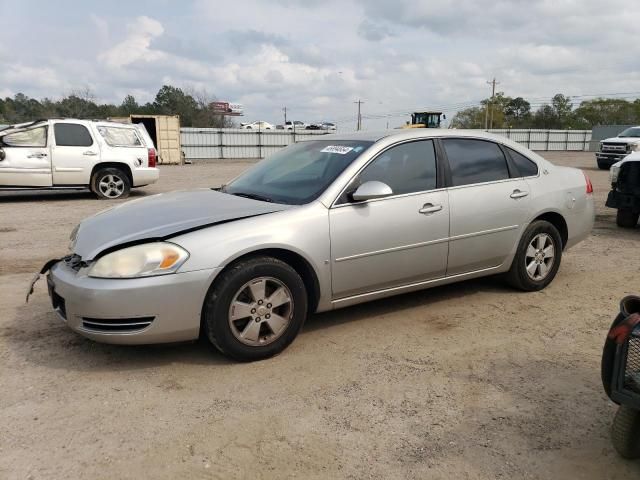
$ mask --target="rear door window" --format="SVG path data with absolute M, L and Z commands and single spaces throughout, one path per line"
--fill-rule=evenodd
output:
M 47 127 L 45 126 L 40 127 L 8 134 L 0 138 L 1 143 L 9 147 L 30 147 L 34 148 L 39 147 L 46 147 L 47 139 Z
M 537 176 L 538 172 L 537 164 L 528 158 L 514 150 L 510 148 L 506 147 L 512 160 L 516 167 L 519 173 L 522 177 Z
M 85 126 L 79 124 L 63 123 L 56 123 L 54 126 L 54 131 L 55 141 L 57 146 L 64 146 L 87 147 L 93 145 L 93 140 L 88 130 Z
M 445 138 L 443 142 L 451 172 L 452 186 L 458 186 L 510 179 L 510 175 L 505 156 L 499 146 L 494 142 L 482 140 L 455 138 Z

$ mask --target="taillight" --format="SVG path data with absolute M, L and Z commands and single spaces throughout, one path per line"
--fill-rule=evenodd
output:
M 583 170 L 583 174 L 585 178 L 586 184 L 586 193 L 588 194 L 592 194 L 593 192 L 593 186 L 591 181 L 587 174 Z
M 148 151 L 148 168 L 152 168 L 156 167 L 156 152 L 154 148 L 149 148 Z

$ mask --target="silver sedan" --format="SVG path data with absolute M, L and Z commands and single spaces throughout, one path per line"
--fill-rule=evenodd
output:
M 452 130 L 415 129 L 388 132 L 321 136 L 286 148 L 260 162 L 222 188 L 174 192 L 128 202 L 84 220 L 72 233 L 71 254 L 52 265 L 47 280 L 54 309 L 72 330 L 97 341 L 124 344 L 138 344 L 194 340 L 203 335 L 225 354 L 240 360 L 257 360 L 277 354 L 294 340 L 309 313 L 326 311 L 384 297 L 483 276 L 503 274 L 510 285 L 528 292 L 546 287 L 557 273 L 563 252 L 588 236 L 593 226 L 594 212 L 591 182 L 580 170 L 556 166 L 512 141 L 483 133 Z

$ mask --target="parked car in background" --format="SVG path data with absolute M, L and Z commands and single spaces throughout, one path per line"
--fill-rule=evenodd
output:
M 607 196 L 606 206 L 612 208 L 617 209 L 616 222 L 618 226 L 625 228 L 633 228 L 637 225 L 640 214 L 640 152 L 634 152 L 612 165 L 610 171 L 611 190 Z
M 307 126 L 304 122 L 300 121 L 286 121 L 284 125 L 284 129 L 287 130 L 304 130 Z
M 247 123 L 241 123 L 241 127 L 240 128 L 244 129 L 267 130 L 274 130 L 275 126 L 265 121 L 255 121 L 257 122 Z
M 187 341 L 203 336 L 224 353 L 239 360 L 256 360 L 277 354 L 294 340 L 309 313 L 320 312 L 430 287 L 493 274 L 504 274 L 511 285 L 526 292 L 543 289 L 554 279 L 564 251 L 589 236 L 594 220 L 593 188 L 587 176 L 578 169 L 556 166 L 513 141 L 481 132 L 452 130 L 414 129 L 383 132 L 319 136 L 286 147 L 251 168 L 222 188 L 175 192 L 138 200 L 86 219 L 73 232 L 70 256 L 53 263 L 48 279 L 53 308 L 70 328 L 92 339 L 112 343 L 135 344 Z
M 323 130 L 331 131 L 335 132 L 337 129 L 336 125 L 334 123 L 330 122 L 324 122 L 320 124 L 320 128 Z
M 622 160 L 628 155 L 633 152 L 640 151 L 640 126 L 627 128 L 616 137 L 613 137 L 602 140 L 599 145 L 599 150 L 596 154 L 597 164 L 600 169 L 608 169 L 614 164 Z
M 10 126 L 0 131 L 0 190 L 48 189 L 91 189 L 99 199 L 112 199 L 128 197 L 131 188 L 155 183 L 159 177 L 159 171 L 156 167 L 156 152 L 154 144 L 142 125 L 127 124 L 105 121 L 96 121 L 69 119 L 50 119 Z

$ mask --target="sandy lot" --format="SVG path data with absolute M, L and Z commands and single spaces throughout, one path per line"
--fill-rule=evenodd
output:
M 592 153 L 547 154 L 553 162 L 585 168 L 593 180 L 598 210 L 592 237 L 565 254 L 558 276 L 548 289 L 535 293 L 514 292 L 496 279 L 483 279 L 402 296 L 312 317 L 297 340 L 279 357 L 253 364 L 232 363 L 202 344 L 143 347 L 120 347 L 91 343 L 68 330 L 51 311 L 43 282 L 28 305 L 24 305 L 24 290 L 31 275 L 45 260 L 66 254 L 69 232 L 79 220 L 109 206 L 84 193 L 0 194 L 0 479 L 138 478 L 212 478 L 229 479 L 306 478 L 392 479 L 404 478 L 631 479 L 640 476 L 640 463 L 623 462 L 613 451 L 607 435 L 615 408 L 604 396 L 599 380 L 599 357 L 604 338 L 622 295 L 638 292 L 640 231 L 623 231 L 615 226 L 614 211 L 603 207 L 608 188 L 607 173 L 596 170 Z M 218 185 L 247 167 L 248 163 L 163 167 L 160 184 L 134 192 L 133 198 L 180 188 Z

